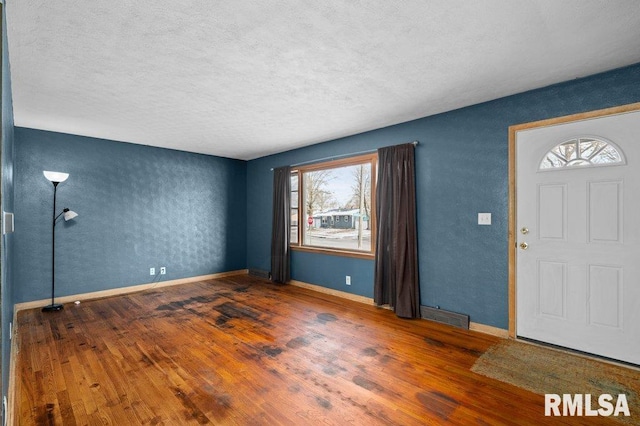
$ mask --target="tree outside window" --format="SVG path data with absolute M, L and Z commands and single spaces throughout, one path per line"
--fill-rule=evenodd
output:
M 375 248 L 375 236 L 373 232 L 375 221 L 375 178 L 377 158 L 376 154 L 355 157 L 301 167 L 292 172 L 292 186 L 291 203 L 292 215 L 291 248 L 311 251 L 331 252 L 336 254 L 372 256 Z M 302 214 L 294 227 L 293 222 L 294 215 L 297 219 Z

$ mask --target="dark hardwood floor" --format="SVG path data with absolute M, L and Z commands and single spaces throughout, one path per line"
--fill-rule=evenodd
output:
M 23 425 L 239 424 L 244 425 L 302 424 L 364 425 L 471 424 L 475 425 L 580 423 L 580 419 L 544 418 L 544 397 L 469 371 L 475 360 L 499 338 L 480 333 L 466 331 L 422 320 L 399 320 L 391 311 L 292 286 L 278 286 L 250 276 L 237 276 L 67 305 L 60 313 L 43 313 L 38 309 L 19 312 L 16 412 L 16 423 Z M 603 417 L 593 422 L 607 422 Z

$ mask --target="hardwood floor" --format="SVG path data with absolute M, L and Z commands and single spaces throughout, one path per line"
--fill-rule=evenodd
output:
M 33 425 L 238 424 L 246 425 L 275 424 L 368 424 L 475 424 L 479 425 L 563 423 L 580 423 L 580 419 L 544 418 L 544 397 L 470 372 L 473 361 L 500 338 L 480 333 L 461 330 L 423 320 L 400 320 L 390 311 L 292 286 L 278 286 L 250 276 L 237 276 L 67 305 L 60 313 L 42 313 L 38 309 L 19 312 L 16 417 L 17 424 Z

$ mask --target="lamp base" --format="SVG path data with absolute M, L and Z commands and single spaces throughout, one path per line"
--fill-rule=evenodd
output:
M 42 308 L 42 312 L 48 312 L 59 311 L 63 309 L 63 305 L 61 304 L 51 304 Z

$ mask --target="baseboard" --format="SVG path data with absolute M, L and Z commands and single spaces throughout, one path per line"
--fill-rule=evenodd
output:
M 375 305 L 373 298 L 357 295 L 316 285 L 294 280 L 290 280 L 288 284 L 298 287 L 304 288 L 318 292 L 335 296 L 369 305 Z M 503 338 L 508 338 L 508 330 L 503 329 L 479 323 L 469 322 L 469 330 L 480 332 L 491 335 Z
M 56 297 L 55 302 L 61 304 L 120 295 L 158 288 L 179 285 L 194 282 L 203 281 L 231 276 L 242 275 L 248 274 L 248 269 L 212 274 L 171 280 L 137 285 L 106 290 L 72 295 L 59 297 Z M 51 299 L 44 299 L 33 301 L 14 304 L 14 312 L 41 307 L 51 303 Z
M 469 329 L 473 331 L 476 331 L 495 336 L 502 338 L 509 338 L 509 330 L 478 323 L 470 322 Z
M 15 413 L 19 407 L 16 406 L 17 382 L 16 380 L 17 376 L 17 355 L 19 351 L 19 337 L 17 321 L 17 311 L 14 310 L 10 343 L 9 380 L 8 378 L 7 401 L 7 406 L 5 414 L 6 418 L 4 420 L 6 425 L 12 425 L 16 424 L 15 420 L 16 416 Z
M 318 292 L 331 295 L 342 298 L 357 302 L 362 303 L 369 305 L 374 305 L 374 300 L 371 298 L 328 288 L 322 286 L 316 285 L 294 280 L 292 280 L 287 283 L 289 284 L 298 287 L 304 288 Z

